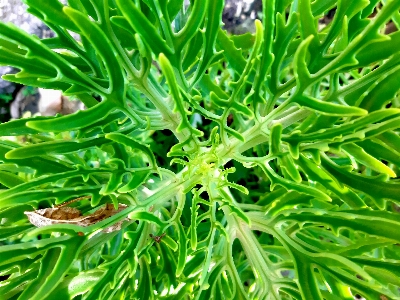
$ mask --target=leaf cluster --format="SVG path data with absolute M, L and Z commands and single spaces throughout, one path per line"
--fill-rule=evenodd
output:
M 0 294 L 5 299 L 292 299 L 353 299 L 358 294 L 368 299 L 400 299 L 400 218 L 400 108 L 398 79 L 400 75 L 400 0 L 263 0 L 262 19 L 255 22 L 256 32 L 233 36 L 222 29 L 223 0 L 190 1 L 188 6 L 181 0 L 69 0 L 65 6 L 57 0 L 23 0 L 31 13 L 47 24 L 55 33 L 55 37 L 41 40 L 10 24 L 0 24 L 0 64 L 20 68 L 20 73 L 2 76 L 8 80 L 30 86 L 61 90 L 65 95 L 79 98 L 87 108 L 72 115 L 21 119 L 0 124 Z M 34 228 L 24 213 L 36 210 L 46 212 L 59 203 L 92 218 L 100 207 L 114 205 L 113 214 L 92 221 L 85 227 L 73 222 L 52 221 L 52 225 Z M 318 21 L 332 11 L 333 19 L 329 24 Z M 396 30 L 387 34 L 388 23 Z

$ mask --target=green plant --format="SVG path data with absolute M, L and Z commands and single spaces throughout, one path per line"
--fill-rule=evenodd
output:
M 9 120 L 10 119 L 9 114 L 10 109 L 9 107 L 10 103 L 13 99 L 12 95 L 8 93 L 3 93 L 5 94 L 0 94 L 0 122 L 4 122 Z
M 0 100 L 6 104 L 7 104 L 11 101 L 13 100 L 12 95 L 8 93 L 4 93 L 6 94 L 0 94 Z
M 30 86 L 26 86 L 24 90 L 22 92 L 23 95 L 26 96 L 35 95 L 37 93 L 37 89 L 35 89 L 35 87 Z
M 54 0 L 24 0 L 31 12 L 53 29 L 57 37 L 40 41 L 11 25 L 0 24 L 0 63 L 21 68 L 21 73 L 2 77 L 22 84 L 60 90 L 83 101 L 88 109 L 68 116 L 40 117 L 10 121 L 0 125 L 0 135 L 16 137 L 0 140 L 0 220 L 0 274 L 4 276 L 0 286 L 0 295 L 6 299 L 267 299 L 353 299 L 357 293 L 368 299 L 400 299 L 400 223 L 399 219 L 400 185 L 397 175 L 400 171 L 400 102 L 398 97 L 400 69 L 400 31 L 384 34 L 388 22 L 400 28 L 400 1 L 358 0 L 263 0 L 263 22 L 256 21 L 256 33 L 231 37 L 221 29 L 222 0 L 193 1 L 185 8 L 182 0 L 69 0 L 69 8 Z M 79 197 L 70 206 L 88 215 L 107 202 L 124 208 L 91 222 L 87 227 L 55 220 L 53 225 L 34 228 L 23 212 L 47 208 Z M 318 20 L 333 9 L 337 9 L 332 23 L 318 25 Z M 122 220 L 121 228 L 107 233 L 101 231 Z M 70 32 L 78 33 L 80 42 L 71 37 Z

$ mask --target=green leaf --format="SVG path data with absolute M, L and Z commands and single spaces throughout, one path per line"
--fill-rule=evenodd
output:
M 151 283 L 151 275 L 148 263 L 147 262 L 144 258 L 143 258 L 139 260 L 140 270 L 139 284 L 134 294 L 137 298 L 138 299 L 154 299 L 154 295 L 153 295 Z
M 47 199 L 60 199 L 60 203 L 62 200 L 66 200 L 72 197 L 80 197 L 83 195 L 92 194 L 93 198 L 91 199 L 98 199 L 98 197 L 94 197 L 94 194 L 98 194 L 100 187 L 99 186 L 87 187 L 83 187 L 67 188 L 57 188 L 38 190 L 29 190 L 21 192 L 9 193 L 12 195 L 7 195 L 3 190 L 2 194 L 2 198 L 0 200 L 0 208 L 19 205 L 28 203 L 34 205 L 34 204 Z M 22 185 L 16 186 L 21 187 Z
M 167 245 L 165 246 L 168 246 L 171 250 L 176 251 L 178 250 L 178 245 L 173 239 L 168 236 L 164 236 L 161 241 L 163 243 Z
M 22 299 L 42 299 L 48 295 L 64 277 L 75 258 L 84 239 L 80 238 L 75 241 L 75 244 L 69 244 L 68 250 L 65 248 L 53 248 L 48 250 L 41 260 L 41 265 L 37 279 L 31 282 L 23 292 L 19 298 Z M 76 255 L 71 255 L 72 252 Z
M 191 216 L 190 235 L 190 240 L 191 248 L 193 251 L 197 249 L 197 219 L 199 206 L 198 205 L 194 198 L 193 200 L 191 210 Z
M 296 269 L 297 273 L 298 282 L 302 299 L 316 299 L 323 300 L 320 289 L 319 288 L 318 283 L 315 277 L 314 269 L 315 265 L 311 264 L 310 265 L 310 261 L 300 253 L 296 252 L 292 252 L 294 259 Z
M 322 165 L 325 169 L 342 183 L 354 189 L 361 191 L 377 200 L 382 199 L 390 199 L 400 203 L 400 184 L 387 182 L 387 176 L 374 176 L 376 177 L 359 175 L 347 171 L 346 168 L 342 168 L 337 165 L 328 159 L 323 157 L 322 161 Z
M 157 56 L 161 53 L 168 55 L 172 55 L 173 51 L 162 38 L 155 27 L 150 22 L 140 10 L 131 2 L 127 2 L 120 0 L 116 0 L 116 3 L 124 16 L 134 31 L 138 33 L 146 44 L 152 49 L 153 53 Z
M 360 116 L 367 115 L 368 112 L 364 109 L 352 106 L 346 106 L 338 104 L 320 101 L 318 99 L 307 96 L 296 97 L 295 103 L 296 102 L 301 105 L 326 115 L 339 116 Z M 304 75 L 298 75 L 302 77 Z
M 70 153 L 79 151 L 83 151 L 84 149 L 96 146 L 100 146 L 108 142 L 108 140 L 104 138 L 91 138 L 89 139 L 82 139 L 78 141 L 65 141 L 61 140 L 46 142 L 35 144 L 29 145 L 25 147 L 17 148 L 6 153 L 6 158 L 11 159 L 22 159 L 31 157 L 36 156 L 40 156 L 62 154 Z
M 223 10 L 224 4 L 224 0 L 206 0 L 206 3 L 202 3 L 203 5 L 207 5 L 206 12 L 207 12 L 206 17 L 205 28 L 203 36 L 204 38 L 204 45 L 203 50 L 198 67 L 197 66 L 196 72 L 191 82 L 192 86 L 202 77 L 212 60 L 215 54 L 215 44 L 217 40 L 219 33 L 221 22 L 221 18 Z
M 178 239 L 179 248 L 178 259 L 176 273 L 176 277 L 182 276 L 181 275 L 184 269 L 186 263 L 187 253 L 187 237 L 181 222 L 178 222 L 177 224 L 179 235 L 179 241 Z
M 0 261 L 0 265 L 4 265 L 8 263 L 18 262 L 19 261 L 28 258 L 34 258 L 40 254 L 46 251 L 55 247 L 63 247 L 63 245 L 67 245 L 71 244 L 72 249 L 79 249 L 80 245 L 84 240 L 84 238 L 79 236 L 75 237 L 65 236 L 55 238 L 40 240 L 24 243 L 9 245 L 4 245 L 0 247 L 0 253 L 3 259 Z M 45 281 L 45 278 L 40 279 Z M 60 263 L 61 267 L 62 269 L 62 263 Z M 72 244 L 76 244 L 75 246 Z
M 151 173 L 151 171 L 149 170 L 144 170 L 140 171 L 135 171 L 131 174 L 131 178 L 127 184 L 122 186 L 118 190 L 119 193 L 125 193 L 130 192 L 136 189 L 141 185 L 144 183 Z
M 222 201 L 223 205 L 220 207 L 227 206 L 228 206 L 230 210 L 230 214 L 236 214 L 238 218 L 242 219 L 246 224 L 250 225 L 251 223 L 251 219 L 247 216 L 245 212 L 244 212 L 238 207 L 229 202 L 229 200 L 223 199 Z
M 122 172 L 120 171 L 115 170 L 111 175 L 106 185 L 105 184 L 99 192 L 99 194 L 104 195 L 109 195 L 115 192 L 121 184 L 122 183 L 125 172 L 123 170 Z
M 84 294 L 87 292 L 100 280 L 104 273 L 104 271 L 95 269 L 94 270 L 82 271 L 78 274 L 74 276 L 69 276 L 56 287 L 48 296 L 49 299 L 56 298 L 61 300 L 66 299 L 66 300 L 76 296 Z
M 299 171 L 292 158 L 290 155 L 286 155 L 281 158 L 282 159 L 278 158 L 279 163 L 282 165 L 282 171 L 286 173 L 285 177 L 287 177 L 287 175 L 293 180 L 298 183 L 301 183 L 303 179 L 302 178 Z
M 58 132 L 74 130 L 80 129 L 83 127 L 87 127 L 107 117 L 114 109 L 113 105 L 109 101 L 104 101 L 99 104 L 93 107 L 83 111 L 79 111 L 73 114 L 65 116 L 60 117 L 56 117 L 44 120 L 29 120 L 26 122 L 26 126 L 35 130 L 49 132 Z
M 26 225 L 14 226 L 1 226 L 0 229 L 0 241 L 8 240 L 9 239 L 17 235 L 20 235 L 24 233 L 33 226 L 30 225 L 32 224 L 24 224 Z
M 34 8 L 35 10 L 40 12 L 43 16 L 45 22 L 49 22 L 54 23 L 73 31 L 78 32 L 79 30 L 73 21 L 68 16 L 63 10 L 64 6 L 57 0 L 52 0 L 48 1 L 44 0 L 24 0 L 24 3 L 28 5 L 30 8 Z
M 16 120 L 12 120 L 5 123 L 0 124 L 0 132 L 1 136 L 16 136 L 21 135 L 36 134 L 40 132 L 40 131 L 30 128 L 26 126 L 27 119 L 20 119 Z M 35 117 L 36 121 L 49 119 L 52 117 Z
M 9 188 L 25 183 L 25 181 L 20 177 L 14 174 L 8 172 L 0 171 L 0 183 L 5 186 Z
M 10 150 L 15 149 L 15 145 L 12 145 L 8 143 L 2 143 L 0 140 L 0 149 L 1 161 L 8 164 L 13 164 L 18 167 L 19 171 L 26 173 L 35 173 L 36 177 L 45 174 L 56 172 L 64 172 L 72 170 L 72 166 L 68 166 L 68 164 L 64 164 L 60 163 L 53 159 L 49 158 L 39 158 L 21 159 L 15 160 L 17 159 L 9 159 L 5 158 L 5 154 Z
M 282 125 L 279 123 L 278 123 L 271 128 L 270 137 L 270 151 L 271 155 L 276 155 L 280 153 L 281 133 L 282 135 Z
M 111 133 L 105 135 L 105 138 L 116 142 L 126 146 L 128 150 L 129 149 L 136 149 L 144 153 L 148 158 L 152 168 L 156 169 L 157 165 L 155 157 L 153 153 L 150 148 L 150 146 L 142 143 L 132 138 L 122 134 L 118 133 Z
M 367 153 L 360 147 L 352 143 L 342 145 L 342 149 L 346 151 L 348 154 L 352 155 L 355 159 L 356 160 L 366 166 L 380 173 L 385 174 L 391 177 L 397 177 L 396 173 L 391 169 L 387 166 L 372 156 Z
M 223 51 L 224 56 L 228 62 L 232 67 L 238 74 L 242 74 L 245 67 L 246 63 L 245 59 L 243 57 L 242 52 L 241 50 L 236 48 L 233 42 L 228 36 L 226 32 L 219 28 L 216 42 L 218 47 L 216 48 L 219 50 L 223 50 L 224 52 Z
M 311 180 L 321 183 L 324 187 L 330 190 L 336 194 L 340 199 L 353 208 L 364 208 L 367 206 L 362 199 L 356 194 L 351 190 L 346 187 L 341 186 L 339 182 L 335 177 L 328 173 L 322 168 L 318 166 L 308 159 L 302 154 L 297 162 Z
M 266 215 L 271 217 L 286 209 L 290 209 L 297 205 L 302 204 L 306 204 L 310 205 L 312 197 L 311 196 L 303 195 L 295 191 L 287 191 L 282 188 L 269 193 L 267 197 L 258 202 L 260 205 L 264 204 L 263 202 L 270 199 L 272 200 L 265 206 Z
M 110 85 L 108 91 L 109 94 L 115 94 L 117 98 L 123 97 L 124 91 L 124 78 L 119 67 L 118 69 L 119 62 L 116 58 L 116 54 L 112 47 L 104 47 L 100 46 L 110 42 L 106 35 L 100 28 L 97 24 L 89 20 L 87 16 L 80 12 L 65 6 L 63 10 L 72 20 L 81 31 L 82 33 L 94 47 L 97 52 L 101 57 L 102 59 L 108 74 Z
M 165 224 L 165 223 L 153 214 L 143 211 L 137 211 L 129 214 L 128 217 L 133 220 L 140 220 L 149 222 L 153 223 L 159 227 L 159 228 L 163 228 Z
M 271 190 L 277 185 L 281 186 L 288 190 L 294 190 L 300 193 L 306 194 L 317 198 L 326 201 L 331 201 L 331 199 L 328 195 L 321 191 L 316 188 L 302 184 L 292 182 L 283 178 L 276 174 L 272 168 L 267 164 L 260 164 L 260 166 L 265 173 L 272 182 Z
M 209 6 L 209 0 L 206 0 L 201 2 L 194 2 L 190 15 L 183 28 L 175 35 L 175 39 L 174 43 L 178 53 L 179 52 L 182 51 L 183 47 L 190 41 L 199 29 L 203 21 L 207 11 L 207 10 L 203 8 Z M 215 1 L 218 2 L 220 1 Z
M 387 121 L 379 123 L 378 122 L 383 120 L 392 118 L 393 117 L 397 117 L 400 112 L 398 109 L 388 109 L 386 110 L 378 111 L 370 113 L 367 115 L 356 119 L 347 123 L 336 126 L 332 128 L 323 128 L 315 132 L 307 133 L 299 135 L 299 132 L 294 131 L 289 137 L 283 135 L 282 138 L 283 141 L 292 142 L 321 141 L 325 140 L 327 141 L 337 139 L 349 134 L 359 132 L 363 130 L 368 133 L 373 130 L 377 130 L 382 127 L 387 126 Z M 380 133 L 374 132 L 374 135 Z M 372 124 L 372 126 L 367 126 Z M 386 130 L 382 131 L 385 132 Z

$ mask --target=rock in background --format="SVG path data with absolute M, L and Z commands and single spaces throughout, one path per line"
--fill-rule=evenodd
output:
M 67 97 L 62 95 L 62 91 L 46 89 L 39 88 L 39 89 L 27 86 L 24 86 L 19 90 L 10 106 L 10 114 L 13 119 L 21 118 L 26 112 L 30 112 L 31 115 L 39 112 L 41 116 L 53 116 L 59 113 L 63 115 L 70 114 L 85 108 L 81 101 L 71 100 Z
M 259 19 L 262 11 L 262 0 L 226 0 L 222 20 L 224 24 L 224 28 L 230 33 L 235 34 L 243 34 L 247 32 L 255 33 L 255 27 L 254 23 L 255 19 Z

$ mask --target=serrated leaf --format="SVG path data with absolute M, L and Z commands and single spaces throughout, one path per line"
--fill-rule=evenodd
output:
M 224 52 L 223 53 L 228 62 L 232 67 L 238 74 L 242 74 L 246 64 L 246 62 L 239 48 L 238 50 L 228 36 L 226 32 L 221 29 L 219 29 L 217 37 L 217 43 L 218 49 L 224 50 Z

